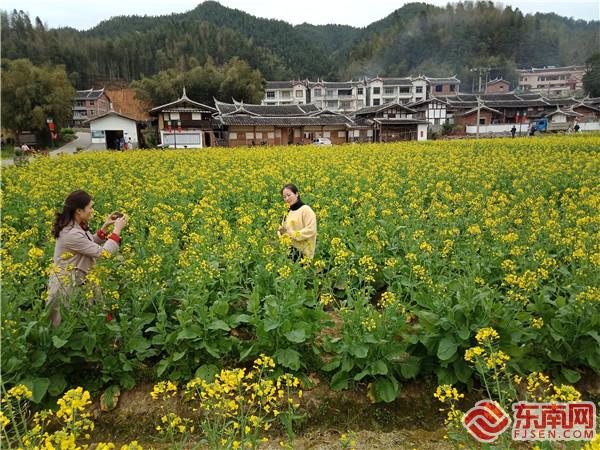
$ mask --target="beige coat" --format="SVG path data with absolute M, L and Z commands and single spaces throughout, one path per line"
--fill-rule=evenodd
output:
M 292 244 L 303 256 L 311 259 L 314 257 L 316 246 L 317 224 L 316 216 L 313 210 L 308 205 L 304 205 L 295 211 L 290 210 L 284 220 L 283 224 L 285 231 L 292 239 Z
M 78 224 L 74 222 L 62 229 L 56 241 L 54 255 L 54 269 L 49 278 L 48 302 L 51 306 L 51 318 L 54 325 L 59 325 L 61 321 L 60 314 L 60 304 L 59 297 L 68 302 L 75 288 L 83 284 L 88 273 L 95 265 L 96 258 L 114 254 L 119 248 L 119 243 L 112 239 L 104 239 L 85 230 Z

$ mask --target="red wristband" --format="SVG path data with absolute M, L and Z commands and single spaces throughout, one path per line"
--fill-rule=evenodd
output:
M 99 229 L 96 234 L 99 238 L 104 240 L 107 239 L 106 233 L 101 229 Z
M 121 240 L 121 238 L 117 234 L 113 232 L 108 238 L 109 239 L 113 240 L 118 243 L 120 244 Z

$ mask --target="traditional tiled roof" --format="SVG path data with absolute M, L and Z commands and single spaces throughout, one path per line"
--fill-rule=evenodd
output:
M 350 126 L 352 122 L 348 117 L 341 115 L 304 116 L 292 117 L 263 117 L 244 115 L 228 115 L 226 116 L 218 116 L 217 118 L 223 125 L 254 126 L 285 126 L 289 127 L 302 126 L 336 125 Z
M 435 84 L 460 84 L 460 80 L 455 77 L 457 76 L 447 77 L 443 77 L 439 78 L 423 76 L 429 82 Z
M 373 121 L 380 124 L 391 125 L 395 124 L 400 125 L 405 125 L 424 124 L 428 124 L 429 122 L 425 120 L 415 119 L 390 118 L 389 118 L 374 118 Z
M 96 89 L 96 90 L 92 88 L 93 89 L 83 90 L 78 90 L 76 91 L 75 100 L 92 100 L 96 99 L 100 97 L 105 93 L 104 88 L 100 89 Z
M 560 109 L 562 108 L 557 107 L 557 109 L 545 115 L 547 116 L 544 117 L 550 117 L 556 114 L 562 114 L 571 117 L 581 117 L 584 115 L 571 110 Z
M 265 105 L 247 104 L 239 102 L 236 102 L 232 104 L 220 102 L 215 99 L 215 106 L 220 115 L 230 115 L 239 114 L 256 115 L 266 117 L 300 116 L 316 111 L 318 108 L 314 105 Z
M 326 81 L 308 82 L 309 89 L 310 88 L 321 86 L 324 88 L 336 89 L 349 89 L 356 86 L 364 86 L 364 81 L 351 81 L 353 80 L 345 82 L 330 82 Z
M 404 78 L 382 78 L 383 85 L 386 86 L 412 86 L 412 79 L 408 77 Z
M 108 116 L 115 115 L 131 121 L 137 122 L 137 120 L 136 119 L 112 110 L 105 113 L 103 114 L 86 120 L 85 122 L 87 123 L 92 122 L 97 120 Z
M 216 109 L 207 105 L 194 101 L 188 98 L 184 87 L 182 95 L 178 100 L 153 108 L 150 112 L 150 114 L 154 115 L 160 112 L 201 112 L 212 113 L 216 112 Z
M 290 89 L 298 85 L 306 86 L 307 85 L 307 81 L 296 80 L 292 80 L 290 81 L 266 81 L 266 89 Z
M 549 66 L 541 68 L 519 69 L 517 69 L 517 72 L 522 74 L 526 73 L 547 72 L 568 71 L 581 70 L 585 70 L 585 66 L 578 66 L 572 65 L 574 66 L 565 66 L 561 67 L 553 66 Z
M 393 108 L 401 109 L 409 113 L 416 113 L 418 112 L 404 105 L 394 102 L 392 103 L 386 103 L 382 105 L 371 106 L 362 108 L 353 113 L 356 116 L 375 114 L 382 111 Z
M 406 104 L 406 106 L 410 108 L 414 108 L 419 106 L 433 102 L 437 102 L 442 103 L 448 106 L 448 102 L 443 98 L 437 97 L 430 97 L 430 98 L 410 103 Z
M 505 83 L 510 85 L 510 82 L 501 78 L 495 78 L 495 79 L 488 81 L 487 84 L 488 86 L 491 85 L 499 83 Z
M 489 107 L 482 104 L 481 106 L 473 108 L 461 114 L 462 115 L 468 115 L 474 112 L 477 112 L 477 110 L 486 110 L 494 113 L 501 114 L 503 114 L 501 112 L 495 109 Z

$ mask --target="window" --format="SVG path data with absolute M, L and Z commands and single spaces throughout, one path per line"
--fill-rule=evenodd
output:
M 326 92 L 326 96 L 329 97 L 333 97 L 335 94 L 333 89 L 327 89 Z
M 166 121 L 170 120 L 170 118 L 169 113 L 163 113 L 163 119 Z
M 421 86 L 416 86 L 415 91 L 417 93 L 422 93 L 423 91 L 423 87 Z
M 387 95 L 393 95 L 395 91 L 396 90 L 392 87 L 388 87 L 384 88 L 384 94 Z
M 352 89 L 338 89 L 338 96 L 352 96 Z
M 250 139 L 254 139 L 254 133 L 252 132 L 247 132 L 246 131 L 245 136 L 247 140 Z
M 95 116 L 96 115 L 96 111 L 95 110 L 91 110 L 91 112 L 90 110 L 91 116 Z
M 274 99 L 275 97 L 275 91 L 266 91 L 266 98 L 270 99 Z
M 192 112 L 191 119 L 197 121 L 202 120 L 202 114 L 200 113 L 196 113 Z
M 76 101 L 76 107 L 85 107 L 85 102 L 83 101 Z
M 267 135 L 268 139 L 274 139 L 274 132 L 268 132 Z
M 340 102 L 340 108 L 346 110 L 352 109 L 351 108 L 351 102 L 349 101 L 344 101 Z
M 380 93 L 380 87 L 374 87 L 373 90 L 373 94 L 375 95 L 379 95 Z
M 327 108 L 336 109 L 338 105 L 338 102 L 335 100 L 330 100 L 328 101 L 327 102 Z
M 391 119 L 396 118 L 396 114 L 394 113 L 388 113 L 387 116 L 387 118 Z
M 323 133 L 323 137 L 328 138 L 332 137 L 329 135 L 332 134 L 328 131 L 324 131 Z
M 303 98 L 304 96 L 304 94 L 302 90 L 296 90 L 295 93 L 296 98 Z
M 256 132 L 256 138 L 258 139 L 262 139 L 263 135 L 262 137 L 262 132 Z
M 438 92 L 442 92 L 442 90 L 443 86 L 441 85 L 436 85 L 435 87 L 435 91 Z
M 380 99 L 373 99 L 373 106 L 377 106 L 380 105 Z
M 357 88 L 357 95 L 363 95 L 363 88 Z
M 94 106 L 95 104 L 95 102 L 93 101 L 89 101 L 89 106 Z
M 479 120 L 479 124 L 481 125 L 485 125 L 485 118 L 480 118 Z
M 322 90 L 320 88 L 316 88 L 315 87 L 314 92 L 315 97 L 321 97 L 322 95 Z
M 180 117 L 179 113 L 173 112 L 169 114 L 171 115 L 170 116 L 171 120 L 180 120 Z
M 281 91 L 281 97 L 285 99 L 289 99 L 291 96 L 291 91 Z
M 103 130 L 96 130 L 91 132 L 91 137 L 94 138 L 105 138 L 105 131 Z
M 410 93 L 410 87 L 400 87 L 400 93 L 403 94 Z
M 341 138 L 345 138 L 345 131 L 338 131 L 338 137 Z
M 232 140 L 236 140 L 237 138 L 237 133 L 235 132 L 229 132 L 229 139 Z
M 455 85 L 450 85 L 450 91 L 454 92 L 456 87 Z

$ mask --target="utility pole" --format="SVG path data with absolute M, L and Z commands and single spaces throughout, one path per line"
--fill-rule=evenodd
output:
M 488 75 L 492 68 L 488 67 L 478 67 L 470 69 L 471 72 L 478 72 L 478 93 L 481 94 L 482 92 L 482 81 L 483 73 L 485 73 L 486 85 L 486 91 L 487 89 L 487 83 Z M 473 82 L 474 84 L 474 79 Z
M 479 138 L 479 134 L 480 118 L 480 112 L 481 108 L 480 103 L 480 98 L 481 97 L 477 96 L 477 117 L 476 122 L 477 120 L 476 127 L 476 138 Z

